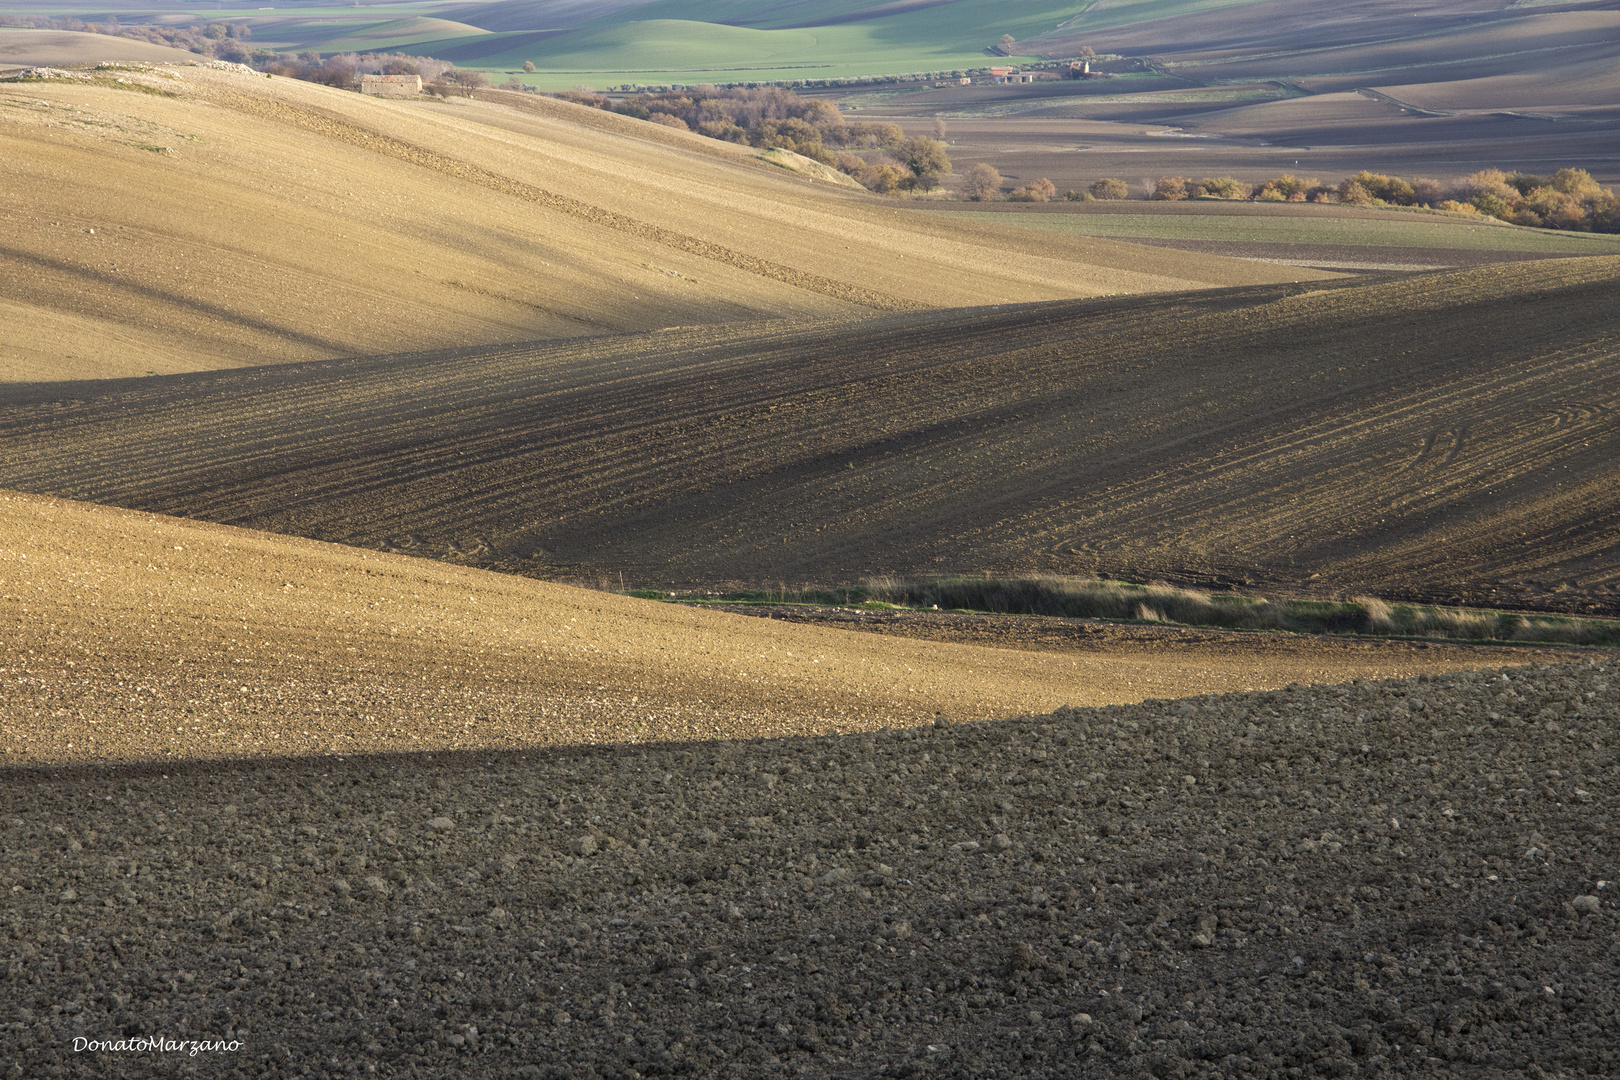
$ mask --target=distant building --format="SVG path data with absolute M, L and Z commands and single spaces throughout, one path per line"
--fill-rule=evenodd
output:
M 407 98 L 421 95 L 423 85 L 419 75 L 387 75 L 365 74 L 361 78 L 361 92 L 373 96 L 396 98 Z
M 1082 61 L 1072 61 L 1069 66 L 1069 70 L 1070 78 L 1089 78 L 1092 74 L 1089 60 Z
M 989 69 L 993 82 L 1000 83 L 1010 81 L 1018 74 L 1017 69 L 1009 67 L 992 67 Z

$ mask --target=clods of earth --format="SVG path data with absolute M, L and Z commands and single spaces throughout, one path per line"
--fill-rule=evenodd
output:
M 1595 1077 L 1620 1075 L 1620 911 L 1615 829 L 1620 682 L 1613 659 L 1170 701 L 846 736 L 569 750 L 11 771 L 1 787 L 0 1076 L 488 1076 L 626 1080 L 637 1077 Z M 214 1045 L 198 1054 L 74 1048 L 148 1036 Z

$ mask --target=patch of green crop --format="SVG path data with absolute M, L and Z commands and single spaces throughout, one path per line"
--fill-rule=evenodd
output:
M 1021 40 L 1041 35 L 1082 10 L 1084 3 L 1039 0 L 1012 6 L 990 0 L 967 0 L 871 19 L 843 22 L 835 20 L 876 5 L 845 0 L 822 0 L 789 6 L 740 0 L 668 0 L 621 11 L 547 38 L 518 37 L 522 44 L 508 45 L 497 40 L 462 38 L 407 47 L 407 51 L 424 55 L 456 49 L 459 65 L 506 70 L 532 61 L 538 69 L 529 81 L 546 89 L 588 84 L 599 88 L 626 83 L 689 83 L 841 78 L 972 69 L 1033 58 L 992 56 L 987 47 L 1007 33 Z
M 457 33 L 458 24 L 437 19 L 413 17 L 366 24 L 357 24 L 342 31 L 338 35 L 319 40 L 314 46 L 322 53 L 353 52 L 392 52 L 415 46 L 444 47 L 506 36 L 486 33 Z
M 1142 22 L 1248 5 L 1260 0 L 1108 0 L 1107 4 L 1095 3 L 1087 5 L 1087 10 L 1063 24 L 1060 31 L 1067 34 L 1124 26 Z

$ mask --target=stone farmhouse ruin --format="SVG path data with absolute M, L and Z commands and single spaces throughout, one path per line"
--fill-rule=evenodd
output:
M 364 74 L 361 78 L 361 93 L 382 97 L 404 98 L 418 96 L 422 91 L 423 84 L 419 75 L 388 75 Z

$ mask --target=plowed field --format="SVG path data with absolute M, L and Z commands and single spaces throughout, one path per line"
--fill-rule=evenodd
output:
M 1264 287 L 1196 295 L 889 315 L 852 322 L 686 330 L 500 350 L 398 357 L 18 391 L 0 414 L 0 485 L 543 576 L 607 577 L 633 585 L 849 581 L 875 573 L 1063 571 L 1585 611 L 1616 611 L 1620 378 L 1615 363 L 1620 259 L 1520 263 L 1357 285 Z
M 1120 1077 L 1606 1077 L 1615 1074 L 1617 930 L 1613 776 L 1619 695 L 1613 661 L 1219 697 L 837 737 L 512 753 L 449 754 L 0 772 L 0 830 L 10 932 L 0 939 L 0 973 L 14 1020 L 0 1034 L 0 1063 L 50 1075 L 172 1077 L 179 1054 L 119 1052 L 115 1043 L 133 1032 L 226 1045 L 199 1055 L 204 1068 L 289 1078 L 365 1071 L 422 1079 L 452 1076 L 940 1077 L 955 1080 L 1113 1080 Z
M 840 584 L 870 575 L 1050 571 L 1620 614 L 1620 257 L 1571 258 L 1365 280 L 914 213 L 777 170 L 739 148 L 534 98 L 393 103 L 235 72 L 189 68 L 0 87 L 0 488 L 0 1076 L 508 1076 L 537 1080 L 699 1076 L 1028 1078 L 1614 1076 L 1616 687 L 1612 654 L 923 613 L 695 608 L 573 586 Z M 180 1039 L 182 1055 L 127 1051 L 129 1036 Z
M 1513 648 L 1428 648 L 1377 642 L 1328 643 L 1271 635 L 1125 637 L 1040 645 L 1002 638 L 1010 648 L 844 631 L 639 600 L 466 568 L 155 516 L 6 493 L 0 507 L 0 764 L 183 760 L 652 742 L 828 733 L 1017 714 L 1051 708 L 1464 669 L 1552 655 Z

